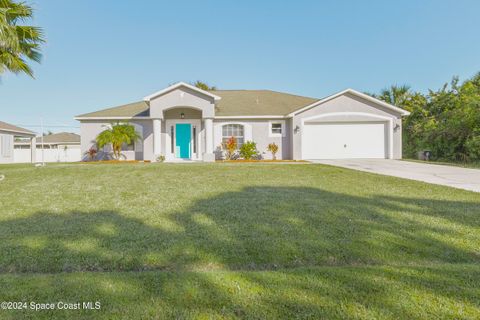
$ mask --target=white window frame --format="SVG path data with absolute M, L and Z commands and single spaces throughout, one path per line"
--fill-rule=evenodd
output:
M 242 127 L 242 131 L 243 135 L 242 134 L 243 141 L 242 146 L 246 141 L 247 143 L 245 131 L 246 131 L 245 125 L 238 123 L 226 123 L 228 124 L 223 124 L 221 127 L 221 142 L 223 145 L 223 139 L 233 137 L 231 136 L 227 136 L 229 137 L 223 135 L 223 130 L 225 126 L 234 126 L 232 125 L 240 126 Z M 233 136 L 234 137 L 238 140 L 238 137 L 240 136 Z M 237 149 L 239 149 L 240 145 L 239 147 L 237 143 Z
M 284 137 L 286 136 L 285 121 L 283 120 L 271 120 L 270 122 L 269 120 L 268 127 L 269 137 Z M 281 124 L 281 133 L 273 133 L 272 130 L 272 125 L 274 124 Z
M 222 149 L 222 139 L 223 135 L 222 126 L 228 124 L 238 124 L 243 125 L 244 129 L 244 141 L 253 141 L 252 127 L 251 123 L 240 121 L 215 121 L 214 124 L 214 147 L 217 149 Z

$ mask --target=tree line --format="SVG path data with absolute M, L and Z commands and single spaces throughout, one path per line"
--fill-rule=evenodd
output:
M 378 94 L 370 94 L 384 101 L 402 108 L 412 113 L 403 120 L 403 152 L 405 158 L 415 158 L 418 151 L 427 150 L 431 151 L 433 159 L 444 161 L 467 162 L 480 161 L 480 72 L 460 84 L 458 77 L 454 77 L 450 82 L 445 84 L 438 90 L 429 90 L 427 94 L 414 91 L 407 85 L 399 86 L 395 85 L 383 90 Z

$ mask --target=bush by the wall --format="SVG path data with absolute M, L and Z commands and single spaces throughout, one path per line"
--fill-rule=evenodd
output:
M 258 156 L 258 151 L 256 147 L 256 143 L 252 141 L 247 141 L 241 146 L 240 151 L 240 156 L 246 160 L 250 160 Z

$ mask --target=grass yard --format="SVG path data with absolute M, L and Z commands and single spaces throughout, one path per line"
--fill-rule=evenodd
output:
M 101 310 L 0 310 L 0 319 L 92 319 L 161 319 L 165 318 L 196 319 L 264 318 L 333 319 L 480 319 L 480 194 L 450 188 L 321 165 L 299 164 L 218 164 L 202 164 L 50 165 L 44 168 L 35 168 L 29 165 L 2 165 L 0 169 L 5 178 L 0 185 L 0 301 L 66 302 L 101 301 Z
M 480 162 L 476 161 L 470 162 L 460 162 L 436 161 L 438 160 L 432 161 L 427 161 L 415 159 L 403 159 L 406 161 L 424 163 L 441 165 L 454 166 L 459 167 L 476 169 L 480 169 Z

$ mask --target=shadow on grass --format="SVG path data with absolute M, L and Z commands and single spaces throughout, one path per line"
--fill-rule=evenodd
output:
M 451 317 L 479 312 L 478 294 L 480 256 L 478 252 L 480 204 L 475 203 L 390 197 L 361 197 L 329 192 L 312 188 L 259 187 L 224 193 L 212 198 L 197 201 L 188 210 L 146 221 L 110 211 L 57 213 L 39 212 L 33 216 L 2 221 L 0 225 L 0 275 L 3 299 L 43 300 L 52 298 L 76 300 L 103 299 L 109 315 L 141 314 L 145 317 L 157 315 L 180 317 L 201 316 L 277 318 L 296 316 L 306 318 L 385 317 L 423 318 L 453 313 Z M 63 314 L 44 312 L 45 317 Z M 28 273 L 48 273 L 34 276 Z

